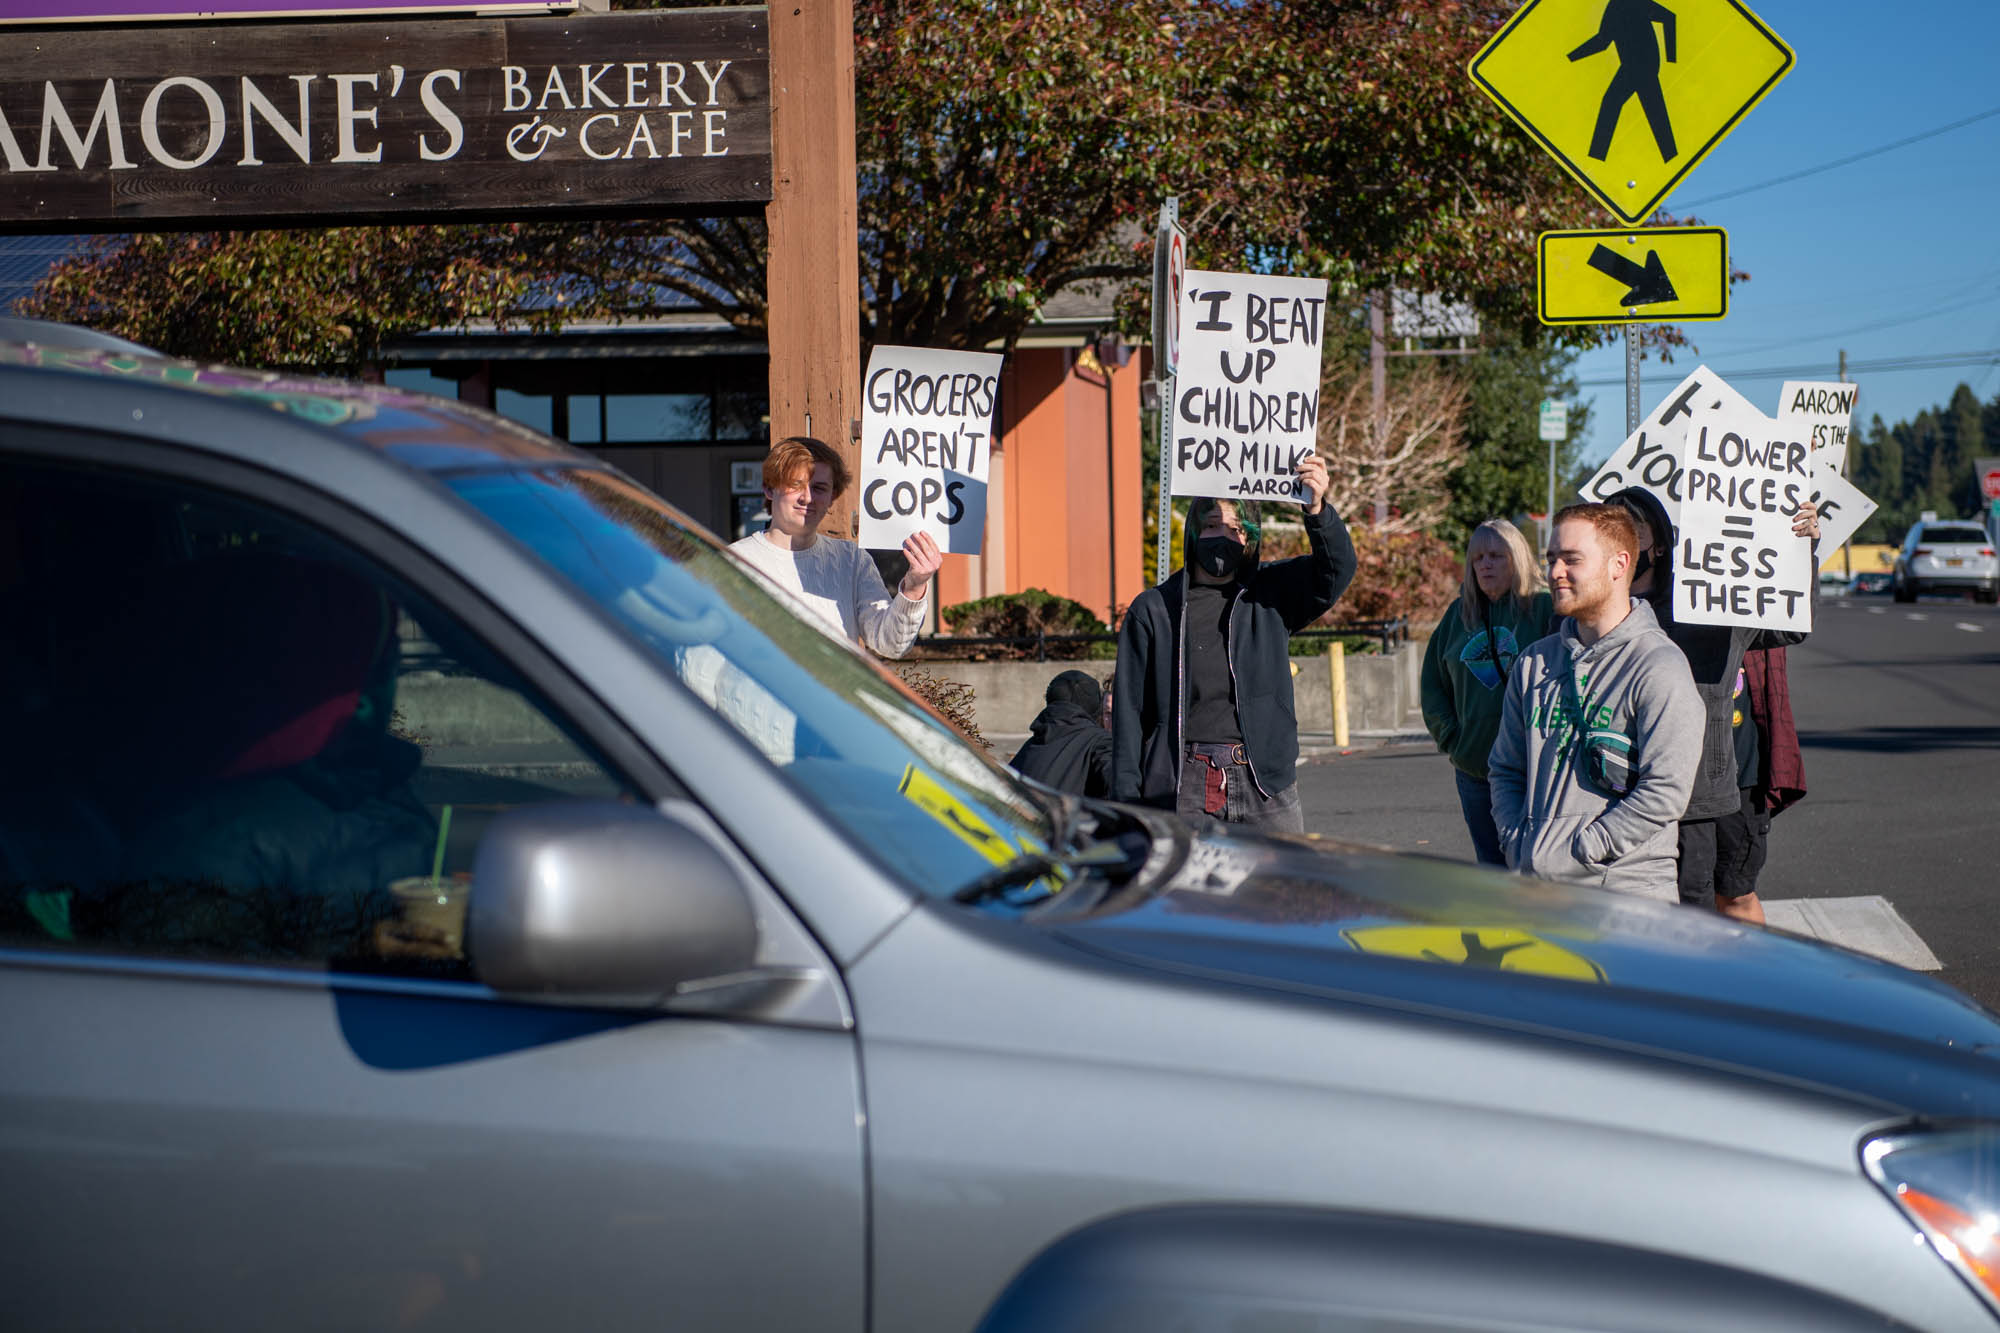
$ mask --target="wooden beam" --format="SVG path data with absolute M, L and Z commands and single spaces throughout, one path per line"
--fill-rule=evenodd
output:
M 769 8 L 773 157 L 772 198 L 766 212 L 769 237 L 767 275 L 770 425 L 772 439 L 811 433 L 840 450 L 858 479 L 860 453 L 849 424 L 859 416 L 860 342 L 852 0 L 780 0 Z M 856 531 L 853 489 L 834 504 L 821 530 L 848 537 Z

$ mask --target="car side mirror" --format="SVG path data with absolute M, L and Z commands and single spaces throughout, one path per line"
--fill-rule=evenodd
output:
M 753 966 L 758 944 L 757 921 L 749 892 L 731 865 L 701 832 L 654 808 L 610 802 L 580 801 L 527 806 L 500 815 L 487 828 L 476 852 L 467 921 L 468 944 L 476 976 L 497 992 L 564 1003 L 662 1009 L 686 988 L 743 974 Z

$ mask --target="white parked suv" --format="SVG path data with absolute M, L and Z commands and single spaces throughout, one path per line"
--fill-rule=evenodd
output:
M 2000 559 L 1987 532 L 1972 521 L 1942 521 L 1927 517 L 1911 526 L 1895 561 L 1892 590 L 1896 601 L 1909 602 L 1925 592 L 1970 591 L 1979 602 L 1993 603 L 2000 599 Z

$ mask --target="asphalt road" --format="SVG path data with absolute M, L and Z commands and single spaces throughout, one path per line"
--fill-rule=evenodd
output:
M 1940 977 L 2000 1011 L 2000 610 L 1964 601 L 1930 598 L 1910 607 L 1874 597 L 1822 601 L 1815 635 L 1789 653 L 1795 714 L 1801 734 L 1809 796 L 1775 821 L 1760 895 L 1771 898 L 1886 896 L 1944 964 Z M 1472 860 L 1448 764 L 1426 741 L 1313 759 L 1300 770 L 1301 797 L 1310 830 L 1422 853 Z

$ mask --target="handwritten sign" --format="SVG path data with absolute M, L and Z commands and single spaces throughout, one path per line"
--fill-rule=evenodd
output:
M 1316 448 L 1326 280 L 1187 270 L 1182 296 L 1178 378 L 1170 426 L 1170 494 L 1191 496 L 1303 499 L 1297 468 Z
M 1003 357 L 999 354 L 888 346 L 873 348 L 864 385 L 859 544 L 870 549 L 896 549 L 914 532 L 928 531 L 946 553 L 978 553 L 983 539 L 993 421 Z
M 1818 547 L 1823 557 L 1845 545 L 1876 510 L 1877 504 L 1840 473 L 1818 464 L 1816 455 L 1813 499 L 1820 518 L 1821 537 Z
M 1813 491 L 1812 453 L 1803 432 L 1752 409 L 1708 408 L 1694 412 L 1686 435 L 1678 550 L 1674 564 L 1673 614 L 1678 622 L 1806 631 L 1810 629 L 1812 565 L 1809 540 L 1791 533 L 1792 516 Z
M 1858 384 L 1843 382 L 1809 382 L 1785 381 L 1780 395 L 1779 418 L 1789 422 L 1795 420 L 1805 429 L 1814 452 L 1815 466 L 1844 475 L 1849 435 L 1858 389 Z
M 1580 491 L 1585 501 L 1600 502 L 1628 486 L 1642 486 L 1660 498 L 1670 518 L 1678 524 L 1682 495 L 1683 449 L 1694 413 L 1703 409 L 1723 409 L 1755 413 L 1755 407 L 1705 365 L 1697 368 L 1660 402 Z

